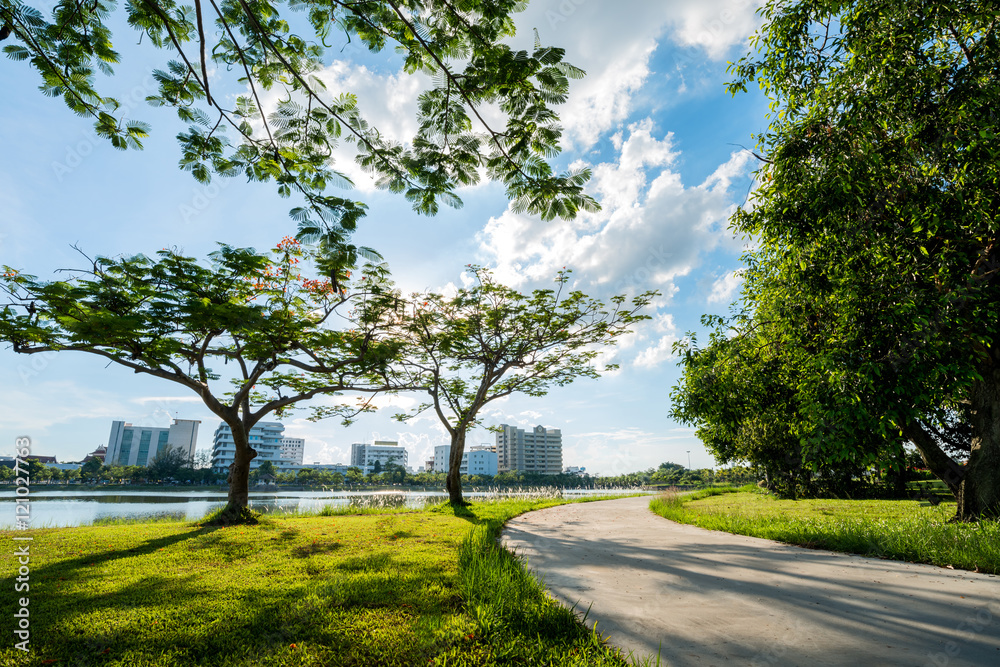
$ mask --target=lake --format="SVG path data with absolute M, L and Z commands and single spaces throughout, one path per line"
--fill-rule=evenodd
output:
M 150 518 L 169 517 L 188 520 L 196 520 L 224 505 L 227 497 L 226 490 L 192 490 L 174 489 L 129 491 L 125 490 L 77 490 L 32 486 L 30 494 L 30 527 L 35 528 L 88 525 L 116 519 L 140 520 Z M 255 491 L 250 493 L 250 505 L 254 510 L 270 513 L 280 513 L 318 511 L 329 505 L 339 507 L 352 504 L 370 507 L 405 507 L 418 508 L 447 499 L 445 490 L 365 491 L 278 491 Z M 470 499 L 489 497 L 551 497 L 554 489 L 491 489 L 487 490 L 466 490 L 464 495 Z M 0 492 L 0 528 L 12 528 L 15 523 L 15 492 L 13 486 Z M 562 491 L 564 497 L 580 497 L 596 494 L 619 494 L 634 493 L 635 489 L 567 489 Z

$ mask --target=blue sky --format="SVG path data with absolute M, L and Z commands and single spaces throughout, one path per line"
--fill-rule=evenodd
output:
M 622 369 L 597 381 L 583 381 L 540 398 L 515 397 L 487 407 L 486 424 L 546 425 L 564 431 L 564 463 L 604 474 L 620 474 L 672 461 L 701 467 L 714 464 L 691 430 L 668 420 L 669 393 L 679 374 L 669 346 L 698 325 L 703 313 L 725 313 L 739 290 L 739 255 L 746 242 L 727 230 L 727 217 L 746 200 L 755 161 L 738 145 L 753 147 L 751 135 L 765 129 L 766 101 L 757 92 L 732 98 L 725 92 L 726 62 L 742 56 L 756 23 L 754 2 L 710 0 L 651 3 L 641 0 L 534 0 L 517 21 L 520 31 L 514 41 L 529 49 L 536 27 L 543 42 L 566 48 L 568 61 L 587 70 L 588 77 L 574 83 L 569 102 L 560 109 L 566 136 L 559 166 L 588 163 L 595 172 L 589 189 L 604 209 L 572 221 L 545 222 L 510 212 L 501 187 L 488 183 L 460 192 L 466 206 L 431 218 L 416 216 L 402 198 L 376 191 L 347 157 L 337 164 L 356 180 L 354 196 L 367 202 L 370 210 L 354 240 L 380 250 L 405 292 L 461 284 L 463 267 L 472 262 L 492 267 L 504 281 L 525 290 L 546 285 L 562 265 L 574 270 L 575 287 L 599 297 L 654 288 L 663 292 L 650 319 L 612 353 Z M 130 115 L 150 122 L 154 130 L 143 151 L 118 152 L 93 136 L 90 123 L 37 91 L 37 77 L 25 64 L 0 60 L 3 160 L 0 164 L 0 262 L 42 277 L 83 264 L 72 243 L 91 255 L 152 253 L 168 245 L 202 257 L 220 242 L 265 249 L 295 230 L 286 212 L 295 203 L 278 198 L 272 186 L 227 179 L 205 187 L 177 169 L 179 125 L 169 111 L 148 107 L 141 99 L 154 91 L 148 71 L 163 64 L 161 55 L 134 46 L 138 37 L 120 29 L 116 41 L 126 61 L 105 87 L 130 105 Z M 31 436 L 35 452 L 72 462 L 106 441 L 114 418 L 145 425 L 166 425 L 172 417 L 202 420 L 198 448 L 208 448 L 218 420 L 182 387 L 129 372 L 87 355 L 70 353 L 28 357 L 0 348 L 0 450 L 9 454 L 16 436 Z M 324 77 L 330 89 L 355 92 L 371 123 L 402 140 L 415 131 L 415 100 L 425 82 L 401 73 L 395 56 L 363 52 L 354 45 L 332 50 Z M 386 408 L 345 428 L 335 421 L 308 423 L 303 413 L 285 419 L 287 435 L 306 438 L 306 461 L 347 462 L 352 441 L 398 440 L 409 448 L 411 465 L 428 459 L 434 445 L 446 442 L 443 430 L 429 415 L 403 426 L 389 417 L 400 408 L 418 403 L 419 397 L 402 395 L 382 402 Z M 492 434 L 480 429 L 468 438 L 470 444 L 492 441 Z

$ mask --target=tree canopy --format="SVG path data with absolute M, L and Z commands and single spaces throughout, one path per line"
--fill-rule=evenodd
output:
M 808 456 L 829 461 L 879 458 L 878 444 L 901 433 L 917 446 L 927 465 L 953 489 L 959 500 L 959 519 L 1000 512 L 1000 348 L 994 334 L 1000 315 L 1000 205 L 998 124 L 1000 43 L 996 7 L 978 2 L 856 0 L 852 2 L 768 2 L 761 11 L 765 23 L 753 41 L 756 50 L 732 66 L 734 93 L 757 83 L 773 101 L 769 128 L 757 137 L 761 165 L 752 205 L 737 212 L 733 220 L 735 231 L 752 236 L 759 245 L 747 257 L 744 311 L 735 329 L 743 334 L 760 331 L 778 354 L 800 374 L 791 386 L 801 419 L 794 435 Z M 967 458 L 944 450 L 932 427 L 950 415 L 967 415 L 970 438 Z
M 327 186 L 351 184 L 334 163 L 339 143 L 352 145 L 357 164 L 373 176 L 379 187 L 405 195 L 419 213 L 434 214 L 442 203 L 461 206 L 455 189 L 478 182 L 482 174 L 503 183 L 515 208 L 550 219 L 596 208 L 596 202 L 581 190 L 590 175 L 587 169 L 556 174 L 547 161 L 558 153 L 561 130 L 553 107 L 565 101 L 570 81 L 584 73 L 563 60 L 564 50 L 535 42 L 532 50 L 516 50 L 505 42 L 515 34 L 512 15 L 524 8 L 523 0 L 376 0 L 357 2 L 302 0 L 195 0 L 193 7 L 168 0 L 135 0 L 120 6 L 113 0 L 59 0 L 49 12 L 30 2 L 0 0 L 0 41 L 11 40 L 3 49 L 9 59 L 26 62 L 39 73 L 44 95 L 61 98 L 73 113 L 93 119 L 96 133 L 121 150 L 139 149 L 151 130 L 149 122 L 130 117 L 119 100 L 102 92 L 101 76 L 110 77 L 123 59 L 115 43 L 138 38 L 139 48 L 158 51 L 166 61 L 152 72 L 159 89 L 146 99 L 154 106 L 172 107 L 187 128 L 177 135 L 181 150 L 180 166 L 204 183 L 216 175 L 274 182 L 281 197 L 295 195 L 304 201 L 290 212 L 299 223 L 343 238 L 366 212 L 364 203 L 326 194 Z M 364 118 L 352 91 L 328 89 L 321 75 L 327 53 L 355 40 L 374 53 L 395 48 L 407 73 L 427 75 L 433 83 L 418 99 L 418 133 L 405 144 L 392 140 Z M 112 32 L 114 23 L 125 23 L 134 33 L 126 37 Z M 265 101 L 265 93 L 278 100 L 271 108 Z
M 287 237 L 269 254 L 222 245 L 207 264 L 165 248 L 155 257 L 94 258 L 91 268 L 75 272 L 68 280 L 44 282 L 6 267 L 0 286 L 11 297 L 0 314 L 0 339 L 12 343 L 15 352 L 78 351 L 98 355 L 135 372 L 174 382 L 194 391 L 214 414 L 231 428 L 235 444 L 234 464 L 230 467 L 228 512 L 237 518 L 245 514 L 251 460 L 258 454 L 249 444 L 249 430 L 268 414 L 282 415 L 301 401 L 346 390 L 375 392 L 384 384 L 378 375 L 399 348 L 380 335 L 381 316 L 370 303 L 389 289 L 384 266 L 367 264 L 353 282 L 335 291 L 329 279 L 309 277 L 308 263 L 315 253 Z M 347 416 L 364 407 L 341 405 L 328 411 Z M 332 321 L 335 314 L 348 324 Z
M 403 311 L 383 310 L 394 322 L 390 329 L 404 347 L 400 359 L 392 368 L 396 383 L 426 388 L 430 399 L 410 413 L 397 416 L 403 420 L 432 408 L 451 438 L 447 487 L 452 503 L 463 503 L 460 470 L 467 431 L 480 422 L 480 411 L 490 402 L 518 393 L 542 397 L 551 387 L 564 386 L 581 377 L 598 378 L 602 371 L 618 368 L 613 364 L 599 365 L 599 355 L 648 316 L 640 313 L 658 293 L 649 290 L 627 302 L 625 296 L 613 296 L 607 305 L 577 290 L 567 291 L 571 272 L 561 270 L 556 278 L 557 289 L 535 289 L 529 296 L 496 281 L 487 269 L 469 265 L 475 282 L 449 296 L 435 293 L 413 294 L 410 305 Z

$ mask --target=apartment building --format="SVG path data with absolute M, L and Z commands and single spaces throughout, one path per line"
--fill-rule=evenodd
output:
M 282 456 L 284 425 L 278 422 L 260 422 L 249 431 L 249 445 L 259 453 L 251 463 L 251 470 L 257 468 L 265 461 L 270 461 L 279 472 L 293 471 L 296 464 Z M 235 443 L 231 429 L 226 423 L 221 423 L 214 433 L 211 468 L 214 472 L 226 474 L 235 458 Z
M 304 451 L 305 439 L 299 438 L 283 437 L 281 440 L 281 458 L 287 460 L 296 465 L 302 465 L 304 458 Z
M 548 429 L 540 425 L 529 431 L 505 424 L 500 424 L 501 431 L 496 434 L 496 451 L 498 458 L 498 468 L 500 472 L 515 471 L 533 474 L 559 474 L 563 471 L 561 430 L 557 429 Z
M 352 444 L 351 460 L 350 465 L 360 468 L 366 474 L 372 471 L 377 460 L 381 467 L 390 462 L 408 468 L 408 451 L 395 441 L 376 441 L 372 444 L 360 443 Z
M 497 454 L 491 446 L 474 446 L 463 452 L 460 474 L 495 476 L 498 471 L 498 463 Z M 451 446 L 447 445 L 437 445 L 434 451 L 433 472 L 448 472 Z
M 169 427 L 152 427 L 138 426 L 122 421 L 113 421 L 104 460 L 106 465 L 148 466 L 156 456 L 168 447 L 178 449 L 190 461 L 194 457 L 200 421 L 175 419 Z

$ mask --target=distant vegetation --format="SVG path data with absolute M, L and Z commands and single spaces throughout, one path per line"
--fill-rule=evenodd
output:
M 494 475 L 462 475 L 462 485 L 468 487 L 546 487 L 590 489 L 657 486 L 700 486 L 716 483 L 748 483 L 756 480 L 756 474 L 747 467 L 736 467 L 714 472 L 710 469 L 689 470 L 680 464 L 662 463 L 659 467 L 620 475 L 599 477 L 571 474 L 545 475 L 505 472 Z M 154 461 L 150 466 L 103 465 L 97 460 L 90 461 L 80 469 L 65 471 L 36 462 L 31 463 L 31 479 L 35 482 L 106 484 L 160 484 L 211 485 L 225 482 L 226 475 L 215 473 L 208 467 L 207 453 L 202 453 L 194 464 L 167 456 Z M 387 463 L 380 473 L 363 474 L 360 468 L 349 467 L 346 474 L 325 469 L 304 467 L 296 472 L 278 472 L 270 462 L 265 463 L 250 473 L 250 481 L 258 486 L 335 487 L 403 486 L 445 488 L 446 473 L 424 472 L 412 474 L 399 464 Z M 0 482 L 10 481 L 13 476 L 11 469 L 0 466 Z

